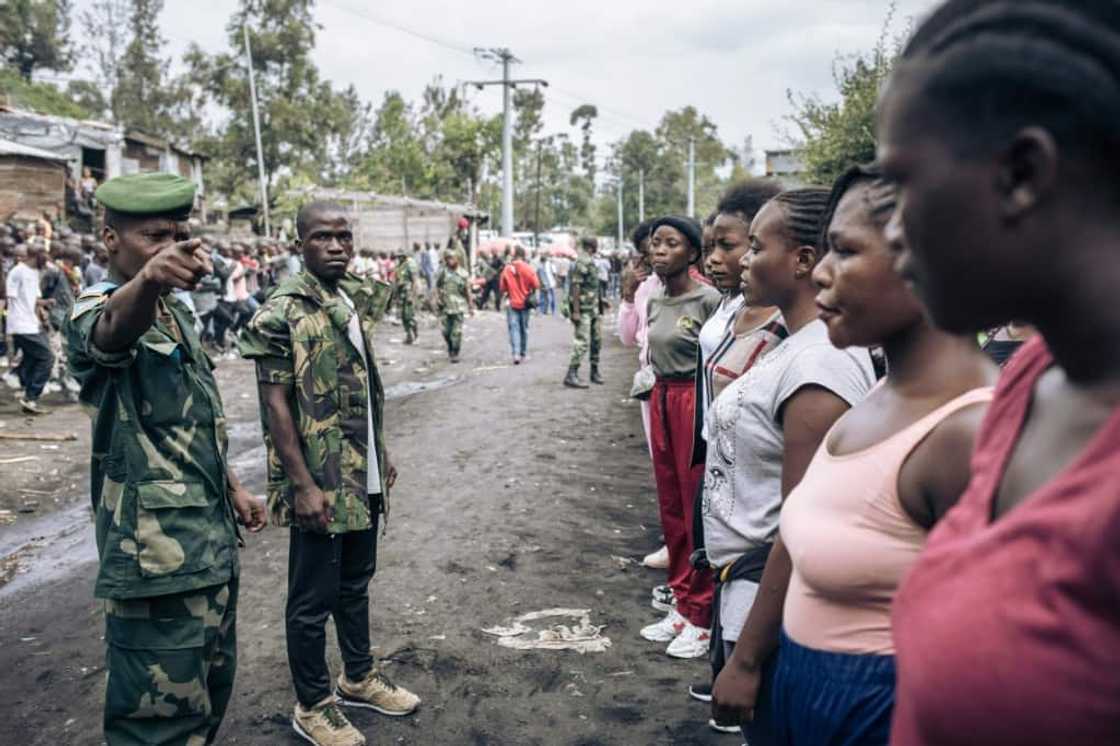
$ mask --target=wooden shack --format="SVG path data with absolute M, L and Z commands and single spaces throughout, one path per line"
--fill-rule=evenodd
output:
M 0 138 L 0 220 L 40 218 L 45 214 L 52 216 L 63 214 L 65 205 L 65 183 L 68 171 L 67 158 L 44 150 Z

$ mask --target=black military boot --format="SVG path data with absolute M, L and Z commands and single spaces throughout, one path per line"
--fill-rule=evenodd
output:
M 568 387 L 584 389 L 589 388 L 589 385 L 583 382 L 579 377 L 578 373 L 579 365 L 571 366 L 570 367 L 566 376 L 563 381 L 563 385 Z
M 406 336 L 404 342 L 405 345 L 412 345 L 414 342 L 414 336 L 411 330 L 406 331 Z
M 590 372 L 590 383 L 597 384 L 601 385 L 605 383 L 599 372 L 598 364 L 592 364 Z

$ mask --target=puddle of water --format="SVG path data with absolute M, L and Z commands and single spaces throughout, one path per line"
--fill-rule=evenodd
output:
M 386 400 L 394 400 L 424 392 L 442 389 L 454 385 L 462 380 L 460 376 L 450 376 L 421 382 L 413 381 L 400 382 L 386 387 L 384 393 Z

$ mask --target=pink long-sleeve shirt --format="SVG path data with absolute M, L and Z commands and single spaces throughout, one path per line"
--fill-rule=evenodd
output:
M 645 365 L 648 360 L 648 343 L 647 339 L 649 299 L 663 288 L 663 283 L 657 275 L 651 274 L 636 290 L 634 303 L 629 303 L 624 301 L 620 303 L 617 324 L 619 337 L 624 346 L 639 346 L 639 365 Z

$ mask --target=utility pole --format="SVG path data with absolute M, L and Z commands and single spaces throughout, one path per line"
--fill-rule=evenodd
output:
M 639 222 L 645 222 L 644 205 L 644 169 L 639 169 L 639 183 L 638 200 Z
M 534 238 L 535 248 L 539 250 L 540 246 L 540 209 L 541 187 L 541 172 L 543 141 L 538 139 L 537 156 L 536 189 L 535 200 L 534 233 Z
M 695 218 L 695 138 L 690 136 L 688 146 L 688 160 L 687 165 L 688 175 L 687 198 L 687 215 L 691 218 Z
M 618 222 L 616 251 L 622 248 L 624 237 L 623 190 L 623 176 L 620 169 L 617 187 L 617 202 Z
M 261 138 L 258 105 L 255 87 L 255 80 L 248 27 L 246 23 L 243 27 L 244 44 L 247 61 L 253 121 L 257 154 L 261 201 L 266 236 L 271 236 L 271 231 L 267 187 Z
M 547 87 L 549 83 L 542 79 L 526 79 L 514 80 L 510 78 L 510 65 L 521 61 L 507 48 L 475 48 L 475 54 L 483 58 L 502 63 L 503 75 L 501 80 L 481 81 L 468 81 L 468 84 L 473 85 L 480 90 L 487 86 L 500 84 L 503 88 L 503 117 L 502 140 L 503 188 L 501 233 L 503 237 L 511 237 L 514 229 L 513 206 L 512 130 L 512 90 L 519 84 L 529 84 Z

